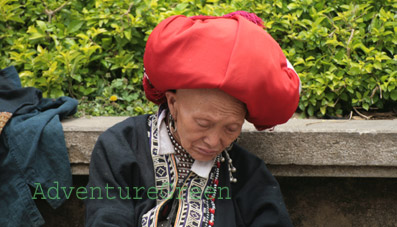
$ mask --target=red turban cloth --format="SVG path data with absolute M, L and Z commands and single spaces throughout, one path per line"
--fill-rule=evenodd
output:
M 219 89 L 245 103 L 248 111 L 247 120 L 255 125 L 258 130 L 269 128 L 286 122 L 296 110 L 299 100 L 300 79 L 290 65 L 277 42 L 260 26 L 256 22 L 238 14 L 230 14 L 225 17 L 200 16 L 188 17 L 181 15 L 169 17 L 161 22 L 153 31 L 148 39 L 144 56 L 145 75 L 143 83 L 147 98 L 157 104 L 165 102 L 164 92 L 168 90 L 208 88 L 214 88 Z

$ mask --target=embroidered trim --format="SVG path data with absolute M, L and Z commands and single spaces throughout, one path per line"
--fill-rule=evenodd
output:
M 187 176 L 190 172 L 190 170 L 193 164 L 194 160 L 186 151 L 174 138 L 172 134 L 168 125 L 166 125 L 167 131 L 171 141 L 174 147 L 175 153 L 174 155 L 177 160 L 177 172 L 179 180 L 178 181 L 178 185 L 181 185 L 184 181 Z
M 210 226 L 214 219 L 214 214 L 210 211 L 214 210 L 215 202 L 216 190 L 212 193 L 210 198 L 208 198 L 207 187 L 212 187 L 215 181 L 217 169 L 220 167 L 219 164 L 220 156 L 217 158 L 218 162 L 214 163 L 213 169 L 211 170 L 210 175 L 207 179 L 200 177 L 193 172 L 190 172 L 179 189 L 179 191 L 176 191 L 178 179 L 176 172 L 176 164 L 174 154 L 162 155 L 157 154 L 159 145 L 158 140 L 159 133 L 157 127 L 157 115 L 151 115 L 148 120 L 148 124 L 151 129 L 149 135 L 151 149 L 151 153 L 154 165 L 155 180 L 155 184 L 158 194 L 155 207 L 142 216 L 142 227 L 157 227 L 159 212 L 164 204 L 173 196 L 178 200 L 179 204 L 174 227 L 203 227 Z
M 158 193 L 156 198 L 156 206 L 148 212 L 142 217 L 142 226 L 152 227 L 156 227 L 157 225 L 158 214 L 162 206 L 172 195 L 176 187 L 177 176 L 175 174 L 175 170 L 171 167 L 175 166 L 175 162 L 174 158 L 168 155 L 158 155 L 159 147 L 158 136 L 157 119 L 157 115 L 151 115 L 148 120 L 148 124 L 151 129 L 149 133 L 150 144 L 155 176 L 155 183 L 156 189 Z
M 1 134 L 3 129 L 8 121 L 12 116 L 12 113 L 8 112 L 0 112 L 0 134 Z

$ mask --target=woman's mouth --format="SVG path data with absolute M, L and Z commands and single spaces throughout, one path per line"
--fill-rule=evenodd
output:
M 196 150 L 201 154 L 207 156 L 213 156 L 218 153 L 217 152 L 216 150 L 212 150 L 204 148 L 197 148 Z

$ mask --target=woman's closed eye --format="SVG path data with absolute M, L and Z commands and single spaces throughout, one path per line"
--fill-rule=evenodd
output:
M 237 132 L 240 128 L 239 126 L 234 125 L 232 126 L 227 126 L 226 129 L 228 132 L 233 133 Z
M 202 128 L 208 128 L 212 125 L 211 124 L 208 120 L 201 119 L 197 119 L 199 120 L 196 120 L 197 125 L 201 127 Z

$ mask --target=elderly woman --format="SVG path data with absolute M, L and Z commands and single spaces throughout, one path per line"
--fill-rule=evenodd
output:
M 91 162 L 88 189 L 92 196 L 86 200 L 86 220 L 88 226 L 216 226 L 224 227 L 241 226 L 292 226 L 277 182 L 266 168 L 262 160 L 234 143 L 241 131 L 245 119 L 254 124 L 259 131 L 286 122 L 292 115 L 298 105 L 300 81 L 297 75 L 290 65 L 279 46 L 263 28 L 261 20 L 253 14 L 238 12 L 219 17 L 205 16 L 186 17 L 182 16 L 173 16 L 161 22 L 153 31 L 148 39 L 144 59 L 145 73 L 143 83 L 147 98 L 159 105 L 158 114 L 132 117 L 111 128 L 101 135 L 94 149 Z

